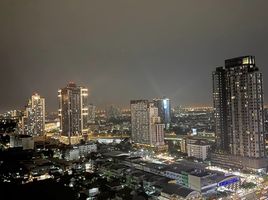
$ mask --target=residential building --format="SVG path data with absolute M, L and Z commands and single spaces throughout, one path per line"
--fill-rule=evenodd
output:
M 71 137 L 76 136 L 80 136 L 88 132 L 87 126 L 88 116 L 88 107 L 87 103 L 88 93 L 88 89 L 84 87 L 77 86 L 75 83 L 71 82 L 66 87 L 61 89 L 58 91 L 59 105 L 60 130 L 62 136 L 64 136 L 68 137 L 69 141 L 70 144 L 71 142 Z
M 261 158 L 265 157 L 264 138 L 264 123 L 263 100 L 263 86 L 262 73 L 259 72 L 259 68 L 255 65 L 255 56 L 245 56 L 236 58 L 225 60 L 225 68 L 221 67 L 217 68 L 213 75 L 213 83 L 214 115 L 216 123 L 216 138 L 218 149 L 226 153 L 230 152 L 233 155 L 254 158 Z
M 45 99 L 40 96 L 40 95 L 36 93 L 34 94 L 33 94 L 31 98 L 30 98 L 26 107 L 24 115 L 22 119 L 22 125 L 23 133 L 26 135 L 36 136 L 43 135 L 45 132 Z
M 156 147 L 163 146 L 164 144 L 164 124 L 162 124 L 159 116 L 158 115 L 158 108 L 153 105 L 153 103 L 151 103 L 147 100 L 132 100 L 131 103 L 131 116 L 132 134 L 132 138 L 133 142 L 140 144 L 149 145 L 147 146 Z

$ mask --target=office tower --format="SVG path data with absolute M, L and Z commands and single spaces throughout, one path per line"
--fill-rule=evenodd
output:
M 261 158 L 265 157 L 264 140 L 264 124 L 263 101 L 263 86 L 262 75 L 259 71 L 258 67 L 255 64 L 255 56 L 246 56 L 225 60 L 225 68 L 221 67 L 216 69 L 216 70 L 213 74 L 213 87 L 214 109 L 214 114 L 216 122 L 216 137 L 218 148 L 224 152 L 230 152 L 232 155 L 253 158 Z
M 36 93 L 32 95 L 31 100 L 30 98 L 26 107 L 24 116 L 22 120 L 22 125 L 24 134 L 33 136 L 42 135 L 44 134 L 45 124 L 45 99 L 41 97 L 40 96 L 40 95 Z
M 169 129 L 171 121 L 171 110 L 170 99 L 166 98 L 158 98 L 160 99 L 155 99 L 153 100 L 154 104 L 158 109 L 158 113 L 161 120 L 162 121 L 160 122 L 165 124 L 165 128 L 168 129 Z
M 133 100 L 130 102 L 131 110 L 131 115 L 132 135 L 132 139 L 135 143 L 148 145 L 153 147 L 155 146 L 159 146 L 164 145 L 164 124 L 160 124 L 160 118 L 158 115 L 158 108 L 156 108 L 151 102 L 150 104 L 148 100 Z
M 87 105 L 88 89 L 83 87 L 78 86 L 74 83 L 70 82 L 67 86 L 68 87 L 63 88 L 58 91 L 59 105 L 60 130 L 62 136 L 67 136 L 69 139 L 69 143 L 71 142 L 70 138 L 73 136 L 80 136 L 85 133 L 87 133 L 88 108 Z

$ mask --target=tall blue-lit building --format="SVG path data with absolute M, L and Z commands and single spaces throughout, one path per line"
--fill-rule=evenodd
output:
M 154 106 L 155 105 L 158 109 L 158 113 L 161 120 L 161 123 L 165 124 L 165 128 L 168 129 L 170 128 L 171 118 L 171 105 L 170 100 L 171 99 L 163 97 L 165 98 L 159 98 L 153 99 Z

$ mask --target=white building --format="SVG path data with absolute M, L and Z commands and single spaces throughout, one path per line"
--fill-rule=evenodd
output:
M 77 145 L 70 149 L 66 150 L 65 154 L 64 155 L 66 156 L 64 156 L 66 160 L 77 160 L 84 156 L 85 156 L 92 152 L 97 152 L 97 145 L 92 143 L 88 144 Z
M 210 147 L 210 145 L 202 143 L 198 141 L 194 143 L 187 143 L 187 151 L 188 157 L 194 157 L 199 159 L 206 160 L 208 155 L 208 151 Z
M 164 144 L 164 129 L 165 125 L 161 123 L 161 120 L 158 114 L 158 108 L 153 105 L 153 103 L 149 103 L 149 101 L 147 100 L 132 100 L 130 104 L 131 104 L 131 115 L 132 135 L 132 139 L 135 143 L 149 145 L 153 147 L 157 147 L 165 145 Z
M 132 135 L 132 140 L 136 143 L 148 144 L 150 143 L 149 132 L 149 125 L 148 106 L 148 100 L 132 100 L 130 103 L 131 111 L 131 115 Z

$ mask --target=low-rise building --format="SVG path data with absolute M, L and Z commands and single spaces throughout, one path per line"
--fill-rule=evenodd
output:
M 224 167 L 222 168 L 243 169 L 250 170 L 262 173 L 264 173 L 267 171 L 267 167 L 268 159 L 266 158 L 250 158 L 250 159 L 247 157 L 237 156 L 228 154 L 216 153 L 212 153 L 211 156 L 211 163 L 214 165 Z
M 10 135 L 10 147 L 13 148 L 17 147 L 21 147 L 24 149 L 22 150 L 34 149 L 34 141 L 32 136 L 26 135 Z
M 115 159 L 121 163 L 129 167 L 146 172 L 168 178 L 174 183 L 183 187 L 191 189 L 199 192 L 203 194 L 207 194 L 211 192 L 215 192 L 218 188 L 224 186 L 225 188 L 229 188 L 235 191 L 239 188 L 241 184 L 241 180 L 239 176 L 231 175 L 227 175 L 221 172 L 209 170 L 205 168 L 205 165 L 198 163 L 187 161 L 182 161 L 167 165 L 166 164 L 154 163 L 145 161 L 139 158 L 133 159 L 130 157 L 122 157 L 118 152 L 118 155 L 111 156 Z
M 77 160 L 80 159 L 80 153 L 78 148 L 74 148 L 70 149 L 67 149 L 64 154 L 64 159 L 69 161 L 73 160 Z
M 173 184 L 166 184 L 165 186 L 164 184 L 161 194 L 161 196 L 157 199 L 162 200 L 195 200 L 202 199 L 201 193 L 194 190 L 187 188 L 179 186 L 181 185 Z
M 91 153 L 92 152 L 97 152 L 97 145 L 94 143 L 85 143 L 87 144 L 82 144 L 74 146 L 69 149 L 66 149 L 64 154 L 64 158 L 67 160 L 77 160 Z
M 88 143 L 80 145 L 77 146 L 79 150 L 80 156 L 84 156 L 92 152 L 97 152 L 97 145 L 93 143 Z
M 210 147 L 211 146 L 207 144 L 200 141 L 196 141 L 195 143 L 188 143 L 187 146 L 187 151 L 188 157 L 194 157 L 202 160 L 206 160 L 208 156 L 208 151 Z

